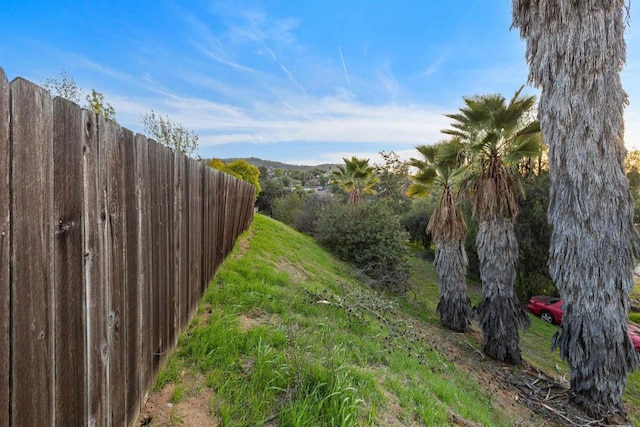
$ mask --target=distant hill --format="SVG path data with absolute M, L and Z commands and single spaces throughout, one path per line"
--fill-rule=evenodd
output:
M 268 169 L 275 169 L 279 168 L 283 169 L 294 170 L 308 171 L 314 169 L 320 169 L 329 171 L 337 165 L 333 164 L 324 164 L 311 166 L 305 165 L 294 165 L 276 161 L 266 160 L 254 157 L 250 157 L 248 158 L 234 158 L 220 159 L 225 163 L 241 159 L 246 161 L 251 164 L 257 167 L 265 167 Z

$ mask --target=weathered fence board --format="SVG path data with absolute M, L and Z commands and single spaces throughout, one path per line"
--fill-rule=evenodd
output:
M 86 372 L 86 364 L 78 364 L 77 360 L 85 360 L 86 350 L 84 320 L 85 293 L 83 273 L 83 263 L 79 262 L 83 257 L 83 167 L 82 140 L 83 130 L 82 113 L 80 107 L 72 102 L 58 97 L 53 100 L 53 118 L 55 125 L 53 135 L 53 194 L 54 244 L 53 259 L 54 263 L 53 278 L 54 302 L 55 311 L 53 328 L 55 339 L 55 420 L 56 424 L 80 425 L 85 424 L 86 410 L 85 390 Z
M 245 219 L 253 215 L 253 187 L 128 130 L 60 98 L 52 100 L 48 92 L 20 78 L 9 83 L 0 68 L 0 349 L 0 427 L 31 425 L 133 426 L 161 365 L 176 344 L 181 330 L 186 327 L 217 267 L 231 249 L 238 234 L 248 226 Z
M 108 280 L 105 284 L 106 295 L 104 308 L 107 313 L 107 336 L 108 350 L 107 385 L 109 408 L 108 419 L 112 425 L 126 425 L 125 397 L 124 326 L 123 322 L 125 274 L 124 263 L 124 241 L 125 237 L 124 224 L 124 172 L 122 168 L 122 148 L 119 136 L 121 128 L 115 123 L 98 117 L 98 130 L 100 165 L 99 177 L 105 200 L 104 256 L 105 264 L 104 277 Z
M 174 214 L 174 162 L 173 164 L 174 154 L 172 149 L 165 147 L 163 155 L 164 165 L 163 171 L 166 176 L 166 196 L 164 205 L 166 210 L 166 225 L 164 230 L 166 237 L 166 251 L 165 260 L 167 292 L 166 305 L 166 347 L 163 356 L 163 362 L 168 357 L 170 349 L 174 347 L 177 341 L 176 326 L 176 289 L 177 285 L 175 282 L 175 234 L 172 228 L 174 224 L 173 218 Z
M 203 184 L 202 192 L 203 196 L 202 209 L 202 226 L 203 232 L 201 237 L 202 243 L 202 275 L 201 282 L 204 282 L 206 288 L 206 277 L 208 277 L 208 272 L 211 252 L 210 247 L 208 244 L 211 238 L 211 231 L 209 217 L 209 201 L 208 192 L 210 189 L 210 174 L 208 169 L 203 169 Z
M 11 302 L 12 332 L 11 368 L 12 384 L 12 425 L 51 425 L 54 417 L 54 376 L 52 370 L 54 365 L 53 330 L 52 243 L 53 164 L 53 136 L 52 101 L 47 91 L 19 78 L 11 82 L 12 139 L 12 254 L 11 269 L 12 281 Z
M 87 110 L 82 110 L 83 136 L 83 230 L 84 252 L 84 282 L 86 293 L 86 306 L 85 320 L 87 348 L 88 353 L 86 365 L 88 374 L 87 385 L 88 425 L 107 425 L 108 415 L 107 371 L 108 365 L 108 344 L 107 313 L 105 309 L 107 305 L 107 283 L 104 274 L 106 264 L 103 238 L 106 233 L 106 211 L 104 182 L 99 177 L 100 167 L 98 131 L 98 125 L 95 114 Z
M 187 198 L 185 188 L 186 174 L 186 157 L 177 151 L 174 155 L 174 222 L 173 226 L 175 250 L 174 251 L 175 273 L 174 280 L 176 287 L 175 299 L 176 303 L 177 329 L 181 330 L 187 325 L 189 312 L 188 307 L 187 291 L 188 275 L 187 265 L 188 259 L 188 250 L 185 250 L 188 239 L 185 214 L 186 216 Z
M 201 295 L 201 273 L 202 251 L 202 170 L 195 160 L 191 160 L 190 201 L 191 199 L 189 216 L 190 236 L 190 286 L 192 311 L 195 311 L 196 307 Z
M 161 314 L 160 284 L 162 279 L 161 272 L 161 253 L 162 247 L 161 234 L 163 225 L 161 211 L 161 191 L 159 155 L 158 155 L 160 147 L 154 141 L 150 141 L 148 148 L 149 164 L 149 182 L 153 184 L 154 191 L 150 191 L 150 214 L 154 219 L 151 223 L 151 230 L 150 241 L 152 257 L 151 263 L 150 302 L 151 351 L 152 361 L 151 367 L 152 377 L 156 378 L 160 365 L 160 357 L 162 349 L 162 344 L 161 339 L 162 335 L 160 318 Z
M 4 71 L 0 67 L 0 426 L 9 426 L 9 405 L 10 399 L 9 388 L 10 373 L 9 369 L 10 347 L 10 283 L 9 266 L 10 232 L 10 211 L 9 186 L 10 166 L 9 125 L 10 121 L 9 84 Z
M 138 272 L 138 236 L 138 217 L 139 213 L 137 203 L 135 168 L 135 142 L 133 132 L 126 129 L 121 129 L 120 138 L 123 153 L 122 166 L 124 173 L 125 245 L 124 249 L 125 271 L 124 311 L 125 325 L 125 376 L 126 380 L 125 391 L 125 397 L 127 412 L 127 420 L 132 421 L 140 411 L 140 350 L 141 344 L 139 311 L 140 311 Z
M 152 220 L 150 207 L 151 199 L 149 172 L 149 140 L 143 135 L 138 134 L 135 138 L 135 153 L 136 199 L 138 226 L 138 275 L 137 282 L 139 286 L 139 300 L 140 310 L 139 314 L 140 328 L 140 367 L 139 371 L 140 377 L 140 391 L 145 394 L 141 397 L 141 403 L 146 401 L 152 385 L 153 375 L 152 368 L 153 360 L 152 327 L 151 317 L 152 313 L 151 286 L 152 249 L 151 238 L 151 228 Z

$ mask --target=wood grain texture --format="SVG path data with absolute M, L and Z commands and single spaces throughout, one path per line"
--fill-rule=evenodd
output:
M 117 426 L 133 425 L 159 371 L 160 366 L 174 348 L 181 331 L 196 312 L 201 295 L 251 213 L 244 203 L 252 187 L 134 133 L 61 98 L 52 101 L 48 92 L 21 78 L 9 83 L 0 68 L 0 345 L 4 351 L 0 352 L 0 427 L 15 425 L 64 425 Z
M 174 235 L 174 253 L 175 273 L 174 280 L 176 287 L 176 294 L 175 294 L 176 306 L 177 326 L 180 331 L 187 326 L 189 310 L 189 305 L 187 296 L 188 272 L 187 268 L 188 252 L 186 249 L 188 239 L 187 232 L 187 220 L 186 216 L 187 208 L 187 197 L 185 185 L 186 177 L 186 156 L 177 152 L 174 155 L 174 223 L 173 227 Z
M 12 408 L 12 425 L 52 425 L 54 417 L 54 365 L 53 318 L 52 251 L 53 157 L 53 112 L 52 101 L 47 91 L 19 77 L 11 82 L 12 140 L 12 251 L 11 270 L 12 277 L 11 308 L 13 345 L 11 354 Z
M 149 167 L 149 178 L 154 187 L 150 192 L 150 220 L 151 232 L 150 237 L 151 255 L 150 288 L 149 286 L 150 300 L 150 312 L 151 354 L 152 358 L 151 369 L 151 377 L 156 378 L 159 369 L 162 344 L 161 339 L 161 301 L 160 297 L 161 273 L 161 249 L 162 243 L 161 234 L 162 230 L 161 205 L 161 197 L 159 183 L 160 168 L 159 161 L 159 146 L 155 141 L 150 140 L 148 145 Z
M 10 121 L 9 84 L 4 71 L 0 67 L 0 348 L 4 349 L 0 353 L 0 427 L 9 426 L 9 410 L 10 394 L 9 390 L 10 370 L 10 354 L 11 350 L 10 333 L 10 270 L 9 266 L 11 233 L 10 226 L 10 167 L 11 163 L 10 150 Z
M 190 210 L 189 214 L 190 228 L 190 275 L 191 311 L 195 312 L 199 300 L 201 296 L 201 272 L 202 250 L 202 165 L 194 160 L 190 160 Z
M 136 199 L 138 226 L 138 248 L 137 262 L 140 312 L 139 310 L 140 334 L 140 367 L 139 371 L 140 379 L 141 404 L 147 400 L 152 384 L 153 377 L 152 372 L 153 353 L 152 338 L 152 325 L 151 321 L 152 307 L 151 293 L 152 237 L 151 224 L 152 218 L 150 202 L 151 198 L 150 191 L 151 187 L 149 173 L 149 140 L 143 135 L 137 134 L 135 138 L 135 177 Z
M 142 338 L 140 327 L 140 298 L 141 290 L 138 276 L 139 270 L 139 234 L 138 230 L 140 213 L 138 209 L 136 180 L 135 138 L 133 132 L 121 128 L 120 139 L 123 155 L 121 165 L 124 171 L 124 224 L 125 230 L 124 251 L 125 271 L 124 282 L 125 286 L 124 291 L 125 363 L 125 395 L 127 418 L 129 424 L 136 418 L 140 410 L 140 355 Z
M 53 232 L 53 259 L 54 263 L 53 282 L 55 309 L 54 315 L 55 381 L 55 421 L 57 425 L 82 425 L 87 423 L 87 410 L 85 397 L 86 387 L 86 370 L 85 357 L 86 353 L 85 332 L 85 292 L 83 272 L 83 148 L 82 140 L 83 130 L 82 112 L 79 106 L 68 100 L 56 96 L 53 102 L 53 116 L 55 125 L 53 135 L 53 218 L 55 222 Z
M 209 216 L 209 207 L 210 175 L 211 168 L 205 167 L 203 170 L 203 192 L 202 190 L 203 198 L 202 206 L 203 212 L 203 221 L 202 226 L 203 232 L 201 237 L 202 245 L 202 276 L 201 280 L 204 288 L 208 282 L 210 263 L 210 258 L 212 251 L 210 243 L 210 232 L 211 222 Z
M 87 391 L 88 425 L 108 425 L 109 402 L 107 389 L 108 367 L 108 325 L 107 316 L 108 286 L 106 279 L 106 254 L 104 240 L 107 233 L 106 208 L 106 171 L 99 155 L 98 121 L 95 114 L 87 110 L 82 110 L 83 132 L 82 138 L 83 148 L 83 201 L 84 281 L 86 293 L 86 319 L 87 361 L 88 387 Z M 104 139 L 104 129 L 99 130 Z
M 174 212 L 174 153 L 172 149 L 165 147 L 164 152 L 164 171 L 166 175 L 166 197 L 164 202 L 166 209 L 167 220 L 165 229 L 166 237 L 166 253 L 165 257 L 167 300 L 166 309 L 166 340 L 167 346 L 164 356 L 165 361 L 177 343 L 177 318 L 176 314 L 178 311 L 176 305 L 177 282 L 175 280 L 175 253 Z
M 125 351 L 126 343 L 125 329 L 126 325 L 125 300 L 126 294 L 126 274 L 125 251 L 126 234 L 125 223 L 126 219 L 125 202 L 124 170 L 123 166 L 124 158 L 122 130 L 115 122 L 105 121 L 110 144 L 106 147 L 107 175 L 107 219 L 110 229 L 110 250 L 111 254 L 109 258 L 110 276 L 108 324 L 109 330 L 109 383 L 111 418 L 111 423 L 115 426 L 126 425 L 126 355 Z

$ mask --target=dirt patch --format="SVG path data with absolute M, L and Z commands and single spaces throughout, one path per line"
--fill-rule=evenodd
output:
M 247 314 L 239 314 L 238 317 L 239 323 L 239 327 L 240 331 L 245 332 L 256 327 L 260 325 L 265 325 L 269 324 L 274 325 L 278 324 L 280 321 L 280 317 L 277 315 L 272 315 L 260 312 L 251 312 Z
M 219 426 L 220 422 L 211 412 L 211 400 L 213 396 L 211 389 L 205 386 L 205 377 L 201 375 L 197 377 L 184 377 L 178 382 L 183 389 L 184 396 L 176 404 L 170 403 L 176 389 L 176 384 L 170 383 L 150 396 L 142 410 L 135 425 L 153 427 L 168 426 L 211 427 Z M 239 318 L 239 330 L 247 331 L 261 324 L 265 324 L 280 320 L 278 316 L 257 314 L 252 316 L 241 314 Z M 199 325 L 206 325 L 211 315 L 211 307 L 205 306 L 203 311 L 198 314 Z M 252 370 L 254 361 L 248 359 L 243 362 L 243 369 L 247 371 Z
M 512 376 L 513 366 L 489 359 L 481 350 L 482 333 L 473 326 L 470 331 L 464 334 L 451 332 L 443 328 L 434 330 L 435 339 L 432 343 L 433 348 L 451 363 L 456 365 L 460 370 L 465 371 L 483 387 L 491 400 L 492 405 L 501 409 L 503 413 L 509 414 L 512 419 L 517 420 L 517 425 L 525 426 L 538 424 L 540 420 L 527 406 L 522 405 L 517 390 L 508 379 Z M 466 424 L 455 414 L 450 414 L 450 418 L 457 420 L 455 425 L 473 425 Z M 551 426 L 555 423 L 549 422 L 544 424 Z
M 476 381 L 483 386 L 493 405 L 509 415 L 519 426 L 542 425 L 546 426 L 587 425 L 602 425 L 573 403 L 573 397 L 566 378 L 536 370 L 526 363 L 517 367 L 490 359 L 481 352 L 482 333 L 475 325 L 472 330 L 464 334 L 453 333 L 442 328 L 431 329 L 435 336 L 432 345 L 435 350 L 460 369 L 464 370 Z M 450 414 L 450 418 L 458 425 L 474 425 L 466 424 Z
M 136 426 L 171 426 L 214 427 L 220 425 L 220 421 L 211 414 L 210 404 L 213 393 L 209 388 L 203 386 L 204 378 L 197 379 L 189 379 L 183 382 L 185 396 L 177 403 L 172 404 L 171 400 L 177 385 L 172 383 L 168 384 L 159 391 L 151 395 L 140 414 Z
M 245 332 L 259 325 L 260 323 L 259 319 L 249 317 L 245 315 L 240 315 L 239 318 L 239 327 L 240 331 Z
M 281 262 L 276 265 L 276 269 L 279 271 L 283 271 L 287 273 L 290 277 L 293 283 L 297 283 L 295 284 L 306 282 L 310 280 L 309 273 L 308 275 L 307 271 L 295 265 L 288 262 Z
M 251 246 L 251 242 L 256 233 L 256 231 L 253 227 L 249 227 L 249 228 L 245 235 L 238 239 L 236 243 L 236 251 L 230 256 L 234 259 L 238 259 L 247 253 Z

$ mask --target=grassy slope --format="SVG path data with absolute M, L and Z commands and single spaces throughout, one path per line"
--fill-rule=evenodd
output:
M 160 373 L 156 390 L 172 382 L 174 403 L 206 387 L 214 391 L 210 408 L 222 425 L 396 425 L 468 425 L 532 425 L 541 420 L 524 405 L 518 402 L 508 384 L 496 378 L 504 376 L 512 378 L 520 368 L 510 368 L 485 359 L 479 350 L 481 335 L 476 331 L 464 335 L 451 333 L 440 327 L 435 309 L 438 299 L 437 279 L 431 263 L 414 259 L 413 291 L 403 298 L 381 297 L 364 288 L 357 280 L 352 269 L 328 255 L 310 239 L 271 219 L 258 215 L 249 231 L 243 235 L 229 259 L 224 263 L 205 295 L 198 317 L 180 340 L 179 347 Z M 548 350 L 550 337 L 557 329 L 534 318 L 534 326 L 523 336 L 522 345 L 527 368 L 537 367 L 561 378 L 566 372 L 566 365 Z M 637 374 L 630 381 L 626 399 L 633 408 L 637 408 L 639 379 Z M 199 378 L 201 383 L 194 387 L 194 378 Z

